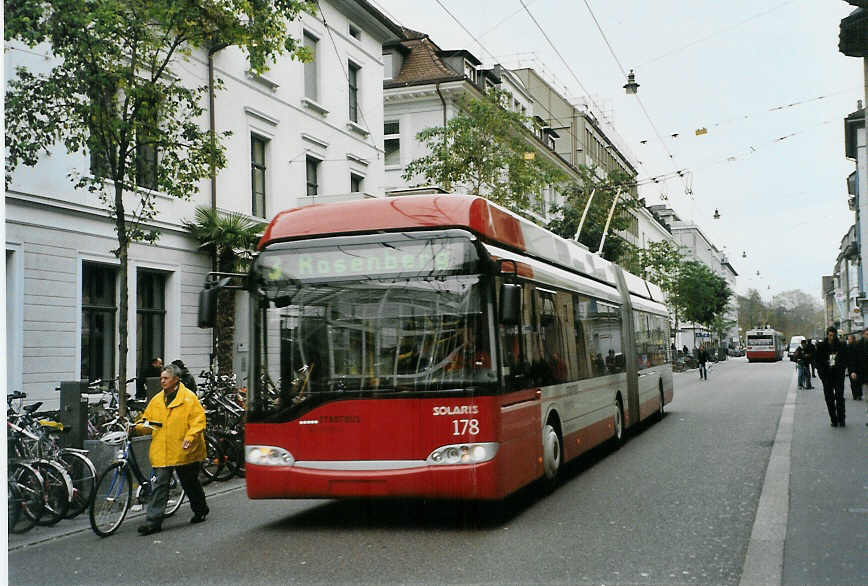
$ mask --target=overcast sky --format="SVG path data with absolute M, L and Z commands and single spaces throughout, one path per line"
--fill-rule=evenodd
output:
M 468 49 L 485 63 L 493 63 L 489 51 L 505 64 L 543 65 L 572 98 L 588 100 L 582 86 L 612 122 L 639 162 L 639 181 L 683 169 L 691 171 L 693 197 L 685 195 L 685 184 L 678 178 L 639 188 L 649 204 L 661 203 L 661 194 L 682 219 L 694 220 L 719 248 L 725 247 L 738 274 L 737 291 L 757 288 L 766 299 L 781 291 L 800 289 L 819 298 L 822 274 L 831 274 L 841 239 L 855 219 L 847 207 L 846 178 L 856 167 L 843 154 L 843 118 L 855 110 L 862 93 L 862 60 L 843 56 L 837 51 L 839 21 L 855 8 L 842 0 L 654 0 L 588 1 L 622 67 L 636 70 L 641 103 L 621 89 L 626 81 L 583 0 L 524 0 L 531 12 L 570 67 L 566 67 L 517 0 L 440 0 L 485 48 L 481 48 L 436 1 L 378 0 L 374 3 L 403 25 L 428 34 L 442 49 Z M 642 110 L 643 104 L 664 141 L 660 141 Z M 696 137 L 695 130 L 704 127 L 709 133 Z M 711 219 L 717 208 L 722 218 Z

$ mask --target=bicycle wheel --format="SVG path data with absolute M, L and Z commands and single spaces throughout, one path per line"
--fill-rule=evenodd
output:
M 205 485 L 213 481 L 218 473 L 220 468 L 223 464 L 223 454 L 216 439 L 209 435 L 205 435 L 206 449 L 206 458 L 202 463 L 202 468 L 199 476 L 201 485 Z
M 73 492 L 70 504 L 65 518 L 72 519 L 88 508 L 96 483 L 96 473 L 94 465 L 87 457 L 80 453 L 65 449 L 60 456 L 62 462 L 71 478 L 73 486 Z
M 164 514 L 164 518 L 167 518 L 173 515 L 180 507 L 184 499 L 185 494 L 179 478 L 177 472 L 173 470 L 169 485 L 167 502 Z
M 101 537 L 106 537 L 114 533 L 122 523 L 130 507 L 132 496 L 132 480 L 126 462 L 114 462 L 100 477 L 95 488 L 89 511 L 90 524 L 94 532 Z
M 19 462 L 11 466 L 8 475 L 8 530 L 12 533 L 22 533 L 27 531 L 35 525 L 41 514 L 44 506 L 44 501 L 42 492 L 43 480 L 37 470 L 29 465 Z
M 232 446 L 232 440 L 227 434 L 221 434 L 217 436 L 217 443 L 219 447 L 221 457 L 220 464 L 214 476 L 214 480 L 223 481 L 231 479 L 235 474 L 233 466 L 230 462 Z
M 51 526 L 62 520 L 69 509 L 71 489 L 71 480 L 64 467 L 56 462 L 45 460 L 39 460 L 32 463 L 43 478 L 43 495 L 44 507 L 42 513 L 36 522 L 42 526 Z

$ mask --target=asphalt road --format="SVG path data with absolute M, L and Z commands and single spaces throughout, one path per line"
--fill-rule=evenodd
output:
M 189 509 L 164 524 L 164 532 L 148 537 L 137 536 L 135 522 L 127 522 L 116 535 L 104 540 L 86 532 L 9 552 L 9 579 L 11 584 L 94 583 L 402 583 L 739 584 L 769 459 L 793 373 L 791 363 L 751 364 L 739 358 L 715 365 L 707 382 L 700 382 L 695 371 L 676 375 L 676 396 L 663 421 L 640 429 L 619 451 L 599 450 L 570 467 L 561 486 L 547 497 L 529 489 L 495 508 L 443 502 L 249 501 L 241 490 L 211 498 L 208 522 L 188 526 Z M 783 583 L 865 584 L 868 580 L 865 529 L 868 509 L 865 446 L 865 404 L 851 402 L 847 429 L 831 429 L 821 411 L 820 393 L 798 395 L 793 443 L 792 506 L 784 555 Z M 837 487 L 836 475 L 817 470 L 837 441 L 847 486 Z M 818 549 L 818 532 L 830 541 Z

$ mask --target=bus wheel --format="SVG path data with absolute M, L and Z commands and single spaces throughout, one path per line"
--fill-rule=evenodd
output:
M 658 421 L 662 421 L 664 417 L 664 395 L 662 385 L 659 391 L 659 407 L 656 416 Z
M 546 490 L 551 491 L 556 487 L 562 462 L 562 443 L 559 431 L 550 418 L 543 429 L 543 448 L 544 480 Z
M 616 397 L 615 406 L 613 443 L 616 449 L 622 445 L 624 441 L 623 407 L 620 395 Z

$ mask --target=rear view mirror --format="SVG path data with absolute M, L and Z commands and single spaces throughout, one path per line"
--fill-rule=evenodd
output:
M 216 325 L 217 305 L 218 292 L 229 283 L 230 278 L 224 278 L 216 282 L 207 282 L 199 294 L 198 325 L 199 328 L 212 328 Z
M 521 298 L 522 290 L 520 285 L 513 283 L 503 283 L 500 290 L 499 321 L 503 326 L 519 325 L 521 316 Z
M 205 287 L 199 293 L 198 328 L 213 328 L 216 322 L 217 304 L 217 295 L 220 290 L 216 287 Z

